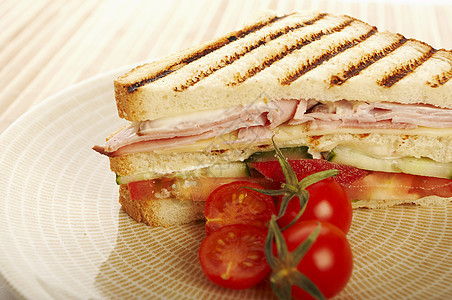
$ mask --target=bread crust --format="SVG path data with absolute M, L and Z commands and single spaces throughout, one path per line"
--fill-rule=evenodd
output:
M 136 200 L 132 200 L 126 184 L 119 186 L 119 201 L 124 211 L 136 221 L 152 226 L 166 227 L 184 224 L 204 219 L 204 202 L 187 200 L 169 199 L 164 199 L 154 200 L 148 199 Z
M 432 206 L 439 206 L 447 204 L 448 202 L 452 202 L 452 197 L 446 198 L 447 197 L 432 196 L 429 196 L 414 200 L 399 200 L 395 199 L 387 200 L 359 200 L 352 203 L 352 209 L 378 209 L 390 207 L 398 205 L 416 205 L 425 207 Z

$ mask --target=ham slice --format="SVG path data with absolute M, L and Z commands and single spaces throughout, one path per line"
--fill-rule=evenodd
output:
M 131 153 L 154 150 L 190 144 L 199 140 L 211 138 L 235 131 L 239 129 L 239 136 L 244 140 L 249 136 L 258 134 L 259 139 L 268 138 L 271 133 L 270 129 L 275 128 L 293 118 L 296 109 L 299 102 L 298 100 L 279 100 L 277 101 L 254 103 L 250 105 L 217 110 L 204 113 L 189 115 L 182 117 L 178 117 L 147 121 L 138 123 L 134 123 L 124 129 L 107 141 L 106 145 L 102 151 L 111 154 L 111 156 L 123 155 Z M 253 128 L 248 132 L 248 128 Z
M 172 138 L 152 140 L 144 140 L 137 142 L 129 143 L 111 152 L 107 152 L 109 156 L 120 156 L 129 154 L 134 153 L 151 151 L 168 148 L 180 146 L 190 144 L 195 142 L 201 139 L 207 139 L 215 136 L 215 132 L 209 131 L 196 136 L 191 136 Z
M 307 130 L 327 130 L 337 128 L 397 129 L 411 129 L 421 126 L 436 128 L 452 128 L 452 110 L 425 105 L 391 103 L 387 102 L 375 103 L 342 100 L 334 102 L 320 103 L 314 100 L 282 100 L 254 103 L 248 105 L 202 112 L 185 115 L 133 123 L 111 138 L 104 147 L 96 147 L 96 151 L 112 156 L 170 148 L 191 144 L 197 141 L 220 136 L 237 130 L 238 138 L 234 143 L 257 142 L 270 139 L 273 129 L 284 123 L 291 125 L 308 123 Z
M 404 104 L 383 102 L 377 103 L 354 102 L 343 100 L 341 101 L 319 104 L 315 105 L 311 110 L 301 114 L 297 113 L 288 124 L 294 125 L 308 122 L 319 123 L 317 124 L 312 124 L 311 128 L 314 129 L 322 127 L 326 128 L 327 122 L 333 122 L 334 127 L 363 128 L 403 128 L 407 129 L 421 126 L 435 128 L 452 128 L 452 110 L 448 109 L 444 109 L 427 105 L 415 104 Z
M 388 120 L 381 121 L 377 122 L 359 122 L 355 120 L 349 121 L 333 120 L 335 121 L 321 120 L 317 120 L 314 122 L 310 122 L 307 128 L 308 131 L 325 131 L 332 130 L 338 128 L 345 128 L 368 129 L 400 129 L 404 130 L 417 128 L 417 126 L 412 124 L 404 123 L 395 123 Z
M 272 131 L 267 127 L 263 126 L 255 126 L 253 127 L 241 128 L 238 133 L 238 137 L 236 141 L 232 142 L 235 143 L 256 142 L 271 139 L 272 135 Z
M 375 110 L 375 117 L 377 121 L 388 120 L 392 120 L 392 122 L 414 124 L 420 126 L 436 128 L 448 128 L 452 127 L 452 110 L 439 108 L 427 105 L 406 105 L 395 103 L 389 103 L 383 102 L 374 104 Z

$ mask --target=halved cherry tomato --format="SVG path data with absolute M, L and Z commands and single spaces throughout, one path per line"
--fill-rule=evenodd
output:
M 335 179 L 330 177 L 316 183 L 306 188 L 310 195 L 304 212 L 298 220 L 298 222 L 309 220 L 316 220 L 329 222 L 341 229 L 346 234 L 347 234 L 351 225 L 353 213 L 351 203 L 344 189 Z M 285 213 L 278 221 L 279 226 L 283 228 L 290 224 L 300 210 L 300 203 L 298 198 L 296 197 L 290 200 Z M 279 212 L 281 203 L 281 199 L 280 197 L 277 207 Z
M 302 159 L 298 160 L 288 160 L 290 165 L 296 173 L 299 180 L 314 173 L 326 170 L 335 169 L 339 170 L 339 174 L 335 178 L 338 183 L 343 184 L 353 182 L 365 176 L 369 172 L 364 170 L 349 166 L 330 162 L 322 159 Z M 260 162 L 250 163 L 249 165 L 266 177 L 279 182 L 284 182 L 285 180 L 282 170 L 278 161 L 268 161 L 264 162 Z
M 219 187 L 212 192 L 206 200 L 204 213 L 206 218 L 206 233 L 208 234 L 217 229 L 224 226 L 234 224 L 247 224 L 262 228 L 265 228 L 265 224 L 270 220 L 272 214 L 276 213 L 275 205 L 272 197 L 243 187 L 250 187 L 258 189 L 264 189 L 258 184 L 245 181 L 236 181 Z
M 264 248 L 266 237 L 266 231 L 260 228 L 248 225 L 240 224 L 236 224 L 223 227 L 213 232 L 203 240 L 199 252 L 199 258 L 202 269 L 209 280 L 220 286 L 233 289 L 243 289 L 251 287 L 255 285 L 264 279 L 270 270 L 265 257 Z
M 353 267 L 353 258 L 351 248 L 345 235 L 339 228 L 327 222 L 320 222 L 321 226 L 320 232 L 315 241 L 301 260 L 297 267 L 300 272 L 308 277 L 320 290 L 327 299 L 337 294 L 345 287 L 351 276 Z M 299 245 L 306 240 L 309 235 L 315 230 L 318 225 L 319 221 L 305 221 L 293 225 L 283 232 L 283 236 L 286 242 L 289 252 L 292 252 Z M 296 286 L 292 286 L 292 297 L 295 299 L 314 299 L 307 292 Z

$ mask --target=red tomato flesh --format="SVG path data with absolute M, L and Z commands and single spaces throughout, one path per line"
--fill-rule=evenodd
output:
M 321 226 L 320 232 L 317 238 L 300 262 L 297 267 L 300 272 L 308 277 L 320 290 L 325 297 L 328 298 L 335 296 L 345 287 L 351 276 L 353 267 L 353 257 L 351 248 L 345 235 L 339 228 L 327 222 L 320 222 Z M 307 238 L 317 227 L 318 221 L 305 221 L 293 225 L 282 233 L 286 241 L 288 249 L 291 252 Z M 292 297 L 295 299 L 315 299 L 306 292 L 297 286 L 292 286 Z
M 339 170 L 339 174 L 335 178 L 338 183 L 343 184 L 353 182 L 367 175 L 368 171 L 345 165 L 334 163 L 321 159 L 301 159 L 299 160 L 288 160 L 290 165 L 296 173 L 299 180 L 307 176 L 321 171 L 333 169 Z M 269 161 L 265 162 L 250 163 L 249 165 L 266 177 L 279 182 L 285 182 L 285 179 L 282 170 L 278 161 Z
M 223 227 L 213 232 L 203 240 L 199 252 L 199 258 L 202 269 L 209 280 L 220 286 L 232 289 L 244 289 L 249 288 L 257 284 L 264 279 L 270 270 L 265 257 L 264 248 L 266 237 L 266 231 L 249 225 L 238 224 Z
M 208 234 L 221 227 L 233 224 L 247 224 L 266 229 L 265 225 L 270 219 L 272 214 L 276 214 L 276 208 L 272 197 L 243 187 L 250 187 L 258 189 L 263 189 L 263 187 L 255 183 L 244 181 L 236 181 L 219 187 L 212 192 L 206 200 L 204 213 L 206 218 L 206 233 Z
M 163 198 L 175 198 L 186 200 L 201 201 L 205 201 L 212 192 L 218 187 L 222 185 L 237 181 L 243 181 L 257 183 L 267 189 L 274 189 L 280 187 L 280 183 L 264 178 L 234 177 L 201 177 L 192 180 L 188 179 L 166 177 L 157 179 L 139 181 L 128 183 L 128 187 L 132 200 L 155 199 L 162 198 L 157 195 L 167 195 Z
M 352 183 L 343 185 L 350 199 L 367 200 L 389 200 L 393 199 L 402 200 L 415 200 L 424 197 L 434 195 L 441 197 L 452 197 L 452 180 L 447 179 L 413 175 L 401 173 L 374 172 L 370 172 L 367 176 Z
M 413 175 L 401 173 L 390 173 L 374 171 L 368 171 L 319 159 L 304 159 L 300 160 L 288 160 L 289 163 L 296 173 L 299 180 L 313 173 L 329 169 L 335 169 L 339 170 L 339 174 L 333 178 L 345 188 L 347 194 L 351 200 L 367 200 L 371 199 L 378 200 L 392 199 L 407 200 L 413 200 L 428 196 L 435 195 L 441 197 L 452 197 L 452 179 L 447 179 Z M 249 163 L 257 171 L 266 177 L 275 181 L 284 182 L 285 180 L 279 162 L 275 161 L 270 161 L 266 162 Z
M 308 220 L 317 220 L 331 223 L 347 234 L 351 225 L 353 212 L 352 209 L 351 202 L 344 189 L 335 179 L 330 177 L 325 179 L 306 188 L 310 195 L 304 212 L 297 222 L 300 222 Z M 285 213 L 278 221 L 279 226 L 283 228 L 290 224 L 299 212 L 300 208 L 299 198 L 295 197 L 290 200 Z M 278 202 L 277 208 L 279 212 L 282 196 Z
M 163 197 L 158 197 L 159 194 L 164 195 L 169 195 L 162 198 L 176 198 L 184 200 L 202 201 L 206 201 L 207 197 L 219 186 L 236 181 L 243 181 L 255 183 L 265 187 L 265 189 L 276 189 L 281 187 L 281 183 L 262 177 L 255 178 L 245 177 L 200 177 L 192 180 L 173 177 L 165 177 L 157 179 L 146 180 L 131 182 L 127 184 L 132 200 L 140 200 L 147 199 L 149 200 L 161 198 Z
M 164 189 L 171 189 L 171 185 L 175 182 L 173 178 L 162 178 L 160 179 L 150 180 L 146 180 L 142 181 L 132 182 L 128 184 L 128 189 L 132 200 L 151 199 L 156 199 L 156 194 L 160 192 Z

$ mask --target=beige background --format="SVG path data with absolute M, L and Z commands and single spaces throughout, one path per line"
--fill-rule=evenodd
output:
M 241 0 L 219 1 L 200 0 L 194 1 L 171 0 L 167 1 L 137 0 L 118 1 L 110 0 L 86 0 L 82 1 L 50 0 L 1 0 L 0 8 L 0 132 L 26 111 L 46 98 L 76 83 L 110 70 L 127 65 L 150 60 L 185 48 L 236 28 L 245 20 L 262 9 L 269 8 L 285 12 L 303 9 L 315 9 L 323 11 L 348 14 L 378 26 L 380 30 L 386 29 L 399 32 L 406 36 L 423 40 L 438 48 L 452 48 L 452 1 L 378 1 L 368 3 L 364 1 L 315 0 L 283 1 L 270 0 L 258 1 Z
M 264 1 L 234 0 L 213 1 L 209 0 L 188 1 L 176 0 L 165 1 L 131 0 L 121 1 L 101 0 L 68 1 L 60 0 L 0 0 L 0 133 L 23 114 L 50 96 L 86 79 L 120 67 L 150 60 L 182 49 L 235 29 L 248 18 L 262 9 L 275 9 L 283 13 L 289 13 L 295 10 L 312 9 L 328 12 L 349 14 L 375 25 L 381 30 L 389 30 L 399 32 L 406 36 L 426 41 L 437 48 L 452 49 L 452 1 L 345 1 L 326 0 L 284 1 L 268 0 Z M 0 281 L 0 299 L 15 299 L 8 293 L 6 284 Z

